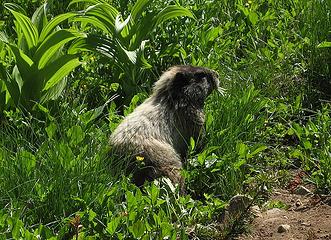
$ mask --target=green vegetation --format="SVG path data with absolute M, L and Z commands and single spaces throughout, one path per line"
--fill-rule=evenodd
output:
M 304 180 L 314 184 L 318 193 L 331 194 L 331 102 L 331 2 L 322 0 L 304 1 L 261 0 L 257 1 L 235 0 L 198 1 L 184 0 L 151 1 L 147 0 L 106 1 L 96 0 L 51 1 L 45 4 L 41 1 L 17 0 L 0 7 L 0 239 L 215 239 L 226 238 L 241 231 L 236 224 L 224 227 L 220 223 L 229 199 L 237 194 L 249 194 L 256 203 L 262 203 L 274 186 L 284 185 L 293 169 L 300 169 L 306 172 Z M 121 170 L 111 165 L 113 156 L 108 156 L 108 137 L 121 119 L 145 99 L 152 85 L 166 68 L 176 64 L 189 64 L 206 66 L 219 72 L 222 87 L 226 89 L 225 94 L 213 93 L 206 103 L 206 137 L 203 150 L 195 148 L 197 144 L 192 139 L 188 162 L 183 173 L 186 177 L 188 196 L 180 196 L 166 178 L 148 183 L 141 189 L 130 183 L 130 177 L 121 174 Z M 283 203 L 273 202 L 270 206 L 284 208 Z

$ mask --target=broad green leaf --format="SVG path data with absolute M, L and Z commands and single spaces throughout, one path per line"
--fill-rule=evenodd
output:
M 57 160 L 61 165 L 64 169 L 70 169 L 75 163 L 75 155 L 74 155 L 72 150 L 68 143 L 60 143 L 59 146 L 59 154 Z
M 249 17 L 250 22 L 254 25 L 258 22 L 259 17 L 257 13 L 255 12 L 250 12 L 248 17 Z
M 157 201 L 157 199 L 159 195 L 160 190 L 159 188 L 154 185 L 156 184 L 152 184 L 152 186 L 150 188 L 150 196 L 152 204 L 153 205 L 155 205 Z
M 129 227 L 129 229 L 133 235 L 134 238 L 137 239 L 138 239 L 144 235 L 145 229 L 145 223 L 144 225 L 143 221 L 139 220 L 135 222 L 132 226 L 133 227 Z
M 192 152 L 195 148 L 195 142 L 194 138 L 191 137 L 190 140 L 190 149 Z
M 6 3 L 4 4 L 5 8 L 8 8 L 6 9 L 11 10 L 21 13 L 25 15 L 27 15 L 25 10 L 20 5 L 13 3 Z
M 83 140 L 85 137 L 85 135 L 81 127 L 77 125 L 72 127 L 67 131 L 67 135 L 70 140 L 70 144 L 72 145 L 76 145 L 83 141 Z
M 310 141 L 306 140 L 303 141 L 304 148 L 308 150 L 312 149 L 312 145 Z
M 11 10 L 10 10 L 13 15 L 15 18 L 19 26 L 23 33 L 24 37 L 29 49 L 32 49 L 36 44 L 38 40 L 38 31 L 36 27 L 34 25 L 29 18 L 21 13 Z
M 118 226 L 121 220 L 121 218 L 120 217 L 116 217 L 114 218 L 109 219 L 111 220 L 111 221 L 107 223 L 106 231 L 111 235 L 113 235 L 115 233 Z
M 83 2 L 87 3 L 96 4 L 100 2 L 97 0 L 74 0 L 70 2 L 68 7 L 69 7 L 74 4 Z
M 161 237 L 162 239 L 167 238 L 169 238 L 171 234 L 171 232 L 173 229 L 173 225 L 167 222 L 162 222 L 160 227 L 161 229 Z
M 108 4 L 103 4 L 99 3 L 99 4 L 94 5 L 87 8 L 85 12 L 86 17 L 87 16 L 91 16 L 95 17 L 107 28 L 108 32 L 109 33 L 113 33 L 115 26 L 115 20 L 117 16 L 119 13 L 115 8 Z
M 243 12 L 245 16 L 248 16 L 250 12 L 249 8 L 246 8 L 245 6 L 238 4 L 237 3 L 237 8 Z
M 137 0 L 131 11 L 132 20 L 135 21 L 136 21 L 137 17 L 139 17 L 144 10 L 145 10 L 146 6 L 149 2 L 152 2 L 149 0 Z
M 263 145 L 257 148 L 252 152 L 248 154 L 248 158 L 251 158 L 261 152 L 265 150 L 266 148 L 267 150 L 267 146 Z
M 120 46 L 119 47 L 122 51 L 123 52 L 124 52 L 128 59 L 132 64 L 136 64 L 137 60 L 137 50 L 133 51 L 129 51 L 124 48 L 125 47 Z
M 7 103 L 6 99 L 7 91 L 5 83 L 1 80 L 2 79 L 1 74 L 1 67 L 0 65 L 0 112 L 1 114 L 3 110 L 4 110 Z
M 139 21 L 139 24 L 134 24 L 130 29 L 128 38 L 130 38 L 130 44 L 127 48 L 131 50 L 133 49 L 137 49 L 140 45 L 142 41 L 147 39 L 155 26 L 155 14 L 153 13 L 147 13 L 145 17 Z
M 206 35 L 206 39 L 207 41 L 212 42 L 214 41 L 216 37 L 218 37 L 219 34 L 222 29 L 220 28 L 222 27 L 211 27 L 213 28 L 209 29 Z
M 80 22 L 85 25 L 90 24 L 100 29 L 104 32 L 108 32 L 111 30 L 107 28 L 102 21 L 99 20 L 99 19 L 92 16 L 80 16 L 73 18 L 72 22 Z
M 15 65 L 13 70 L 12 72 L 12 76 L 10 77 L 8 77 L 8 82 L 6 82 L 6 85 L 12 100 L 16 106 L 18 105 L 21 95 L 21 90 L 23 85 L 23 81 L 20 73 L 17 67 L 17 65 Z
M 36 157 L 31 153 L 27 151 L 21 151 L 23 152 L 19 152 L 18 157 L 19 162 L 21 167 L 22 167 L 22 171 L 23 169 L 27 174 L 31 174 L 34 169 L 36 165 Z
M 58 58 L 58 59 L 51 63 L 41 70 L 41 73 L 45 80 L 45 86 L 42 90 L 47 90 L 52 87 L 54 86 L 65 77 L 74 69 L 81 64 L 76 55 L 65 55 Z
M 32 73 L 32 69 L 33 61 L 26 55 L 16 46 L 12 44 L 8 44 L 14 55 L 16 60 L 16 64 L 19 71 L 23 80 L 30 78 L 30 77 Z
M 121 16 L 120 14 L 116 17 L 115 22 L 115 32 L 118 34 L 122 32 L 120 31 L 122 31 L 124 27 L 126 27 L 130 19 L 130 14 L 129 16 L 125 21 L 121 22 Z M 127 34 L 123 34 L 123 38 L 124 37 L 128 34 L 126 33 Z
M 4 84 L 6 89 L 7 89 L 6 92 L 8 91 L 9 94 L 11 98 L 15 105 L 18 103 L 20 95 L 20 89 L 19 85 L 15 80 L 15 79 L 11 77 L 4 66 L 0 62 L 0 82 Z M 4 102 L 2 103 L 6 104 L 8 101 L 8 97 L 6 96 L 7 94 L 5 95 L 5 99 L 3 99 Z M 4 85 L 0 90 L 2 90 L 3 92 Z
M 78 13 L 74 13 L 70 12 L 71 13 L 67 13 L 61 14 L 55 17 L 45 26 L 41 32 L 39 40 L 39 42 L 41 42 L 47 37 L 48 37 L 51 32 L 62 22 L 72 17 L 79 15 Z
M 172 5 L 174 6 L 169 6 L 165 8 L 156 15 L 155 13 L 148 13 L 136 24 L 131 27 L 130 32 L 130 46 L 129 48 L 130 50 L 138 48 L 142 41 L 147 39 L 149 34 L 153 31 L 153 29 L 157 27 L 162 23 L 172 18 L 174 18 L 180 16 L 188 16 L 194 18 L 195 18 L 193 14 L 187 9 L 179 6 L 176 6 Z
M 156 26 L 170 19 L 181 16 L 186 16 L 195 19 L 194 15 L 187 9 L 183 7 L 179 6 L 171 5 L 173 6 L 169 6 L 165 7 L 161 12 L 160 11 L 156 17 Z
M 24 82 L 23 81 L 22 76 L 18 69 L 17 65 L 15 65 L 12 72 L 12 77 L 17 84 L 19 88 L 19 90 L 21 90 L 23 86 Z
M 303 160 L 304 160 L 304 155 L 299 149 L 295 149 L 290 153 L 290 157 L 293 158 L 297 158 Z
M 127 191 L 129 192 L 126 192 L 127 205 L 129 213 L 130 212 L 135 212 L 135 209 L 137 205 L 137 200 L 133 194 L 134 193 Z
M 234 169 L 238 170 L 240 167 L 247 163 L 246 159 L 242 159 L 234 163 L 234 166 L 233 164 Z
M 38 69 L 40 69 L 44 68 L 47 63 L 51 61 L 53 57 L 58 51 L 62 49 L 63 45 L 74 39 L 85 36 L 84 34 L 64 29 L 59 30 L 53 33 L 43 41 L 36 51 L 34 56 L 34 60 L 38 65 Z
M 17 34 L 17 43 L 16 45 L 25 53 L 29 53 L 30 51 L 30 49 L 28 45 L 25 37 L 23 31 L 22 31 L 20 26 L 18 22 L 14 20 L 15 30 Z
M 59 81 L 56 85 L 47 90 L 46 93 L 44 90 L 42 97 L 41 95 L 40 102 L 43 103 L 44 103 L 50 100 L 54 100 L 60 97 L 60 96 L 67 84 L 67 78 L 63 78 L 63 79 Z
M 37 27 L 38 33 L 42 33 L 41 32 L 43 28 L 48 22 L 46 14 L 48 6 L 48 4 L 46 3 L 44 4 L 42 4 L 34 13 L 31 19 L 32 23 Z
M 107 101 L 105 105 L 104 103 L 103 105 L 96 108 L 88 111 L 81 115 L 80 118 L 84 124 L 88 124 L 92 121 L 94 120 L 101 115 L 104 109 L 108 103 Z
M 95 218 L 97 216 L 97 212 L 96 214 L 91 208 L 88 213 L 89 218 L 88 216 L 88 218 L 89 222 L 92 222 Z
M 248 146 L 246 144 L 242 143 L 238 143 L 236 147 L 238 155 L 241 157 L 239 158 L 246 158 L 248 151 Z
M 79 39 L 74 41 L 71 45 L 68 51 L 69 54 L 74 54 L 80 51 L 96 51 L 110 58 L 116 57 L 115 56 L 116 50 L 115 52 L 116 46 L 117 48 L 116 42 L 111 39 L 100 36 L 98 35 L 90 34 L 85 38 Z
M 13 239 L 22 239 L 22 237 L 23 237 L 21 232 L 25 231 L 24 230 L 24 225 L 22 221 L 18 218 L 13 218 L 15 217 L 11 218 L 13 223 L 11 227 L 12 227 L 11 232 Z
M 0 41 L 2 41 L 4 43 L 9 43 L 8 37 L 6 33 L 2 31 L 0 31 Z

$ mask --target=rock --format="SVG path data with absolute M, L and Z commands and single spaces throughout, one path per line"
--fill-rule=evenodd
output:
M 308 227 L 312 225 L 311 224 L 306 222 L 301 222 L 301 225 Z
M 313 194 L 312 193 L 310 190 L 303 186 L 299 186 L 295 189 L 294 193 L 300 195 L 304 196 L 309 194 Z
M 286 224 L 283 224 L 279 226 L 277 231 L 278 233 L 282 233 L 289 232 L 290 228 L 290 225 Z
M 269 217 L 273 217 L 281 215 L 283 212 L 284 211 L 278 208 L 273 208 L 271 209 L 270 209 L 266 211 L 266 215 L 271 216 Z
M 295 203 L 295 206 L 298 207 L 302 206 L 303 205 L 300 199 L 297 199 Z
M 250 208 L 251 212 L 253 215 L 253 216 L 258 217 L 262 217 L 261 208 L 260 210 L 259 206 L 255 205 Z

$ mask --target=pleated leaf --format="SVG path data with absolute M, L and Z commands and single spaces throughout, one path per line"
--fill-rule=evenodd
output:
M 39 42 L 41 42 L 50 35 L 55 28 L 62 22 L 70 18 L 78 15 L 78 13 L 63 13 L 65 14 L 61 14 L 55 17 L 45 26 L 41 32 L 39 40 Z
M 78 16 L 73 19 L 74 22 L 80 22 L 85 25 L 90 24 L 91 24 L 96 27 L 100 29 L 104 32 L 108 32 L 112 29 L 109 29 L 104 25 L 102 21 L 99 20 L 99 19 L 92 16 Z
M 92 16 L 98 19 L 101 23 L 105 25 L 108 31 L 108 33 L 112 33 L 114 31 L 115 25 L 115 20 L 117 16 L 119 13 L 115 8 L 108 4 L 99 3 L 99 4 L 94 5 L 87 8 L 85 12 L 85 15 L 88 16 Z
M 20 29 L 21 29 L 26 42 L 29 49 L 32 49 L 37 43 L 39 35 L 38 36 L 38 31 L 37 29 L 29 18 L 21 13 L 14 11 L 9 9 L 12 14 L 17 22 L 16 24 L 19 25 Z
M 45 85 L 43 89 L 43 91 L 47 90 L 54 86 L 65 77 L 73 70 L 78 66 L 81 64 L 81 63 L 76 55 L 63 55 L 53 62 L 45 67 L 41 72 L 45 79 Z
M 156 26 L 170 19 L 181 16 L 181 17 L 185 16 L 196 19 L 195 18 L 194 15 L 187 9 L 183 7 L 174 5 L 170 6 L 168 6 L 163 9 L 162 11 L 157 14 L 156 19 Z
M 137 0 L 131 11 L 131 15 L 133 20 L 137 20 L 135 19 L 140 16 L 143 11 L 144 11 L 147 6 L 148 3 L 150 3 L 150 0 Z
M 13 3 L 6 3 L 4 4 L 5 8 L 6 8 L 10 10 L 11 10 L 21 13 L 25 15 L 27 15 L 25 10 L 20 5 Z
M 57 83 L 57 84 L 46 91 L 44 91 L 42 96 L 40 100 L 41 103 L 44 103 L 50 100 L 54 100 L 58 98 L 61 94 L 66 86 L 67 82 L 67 78 L 64 78 Z
M 34 13 L 31 19 L 32 23 L 37 27 L 38 33 L 42 33 L 41 32 L 43 28 L 48 22 L 46 14 L 48 5 L 47 3 L 43 4 L 34 12 Z
M 69 7 L 74 4 L 79 3 L 85 2 L 86 3 L 96 4 L 100 2 L 101 1 L 93 0 L 74 0 L 70 2 L 68 7 Z
M 34 56 L 34 60 L 38 65 L 38 69 L 44 68 L 46 64 L 52 60 L 54 56 L 58 51 L 62 49 L 63 45 L 75 39 L 86 36 L 84 34 L 73 31 L 63 29 L 53 33 L 47 38 L 46 38 L 38 48 Z
M 33 65 L 33 61 L 22 51 L 16 46 L 12 44 L 8 44 L 15 57 L 16 61 L 16 64 L 20 73 L 21 74 L 23 79 L 28 78 L 28 77 L 31 73 L 31 66 Z
M 0 62 L 0 83 L 5 85 L 8 92 L 15 105 L 16 105 L 19 99 L 20 95 L 20 89 L 18 84 L 11 76 L 6 70 L 6 68 Z M 7 102 L 7 98 L 3 98 L 4 102 L 2 103 L 6 104 Z M 2 89 L 3 91 L 3 87 L 2 85 Z
M 74 54 L 80 51 L 96 51 L 106 56 L 111 58 L 115 57 L 115 54 L 116 42 L 111 39 L 106 38 L 98 35 L 90 34 L 85 38 L 82 38 L 78 39 L 73 42 L 68 50 L 69 55 L 70 54 Z

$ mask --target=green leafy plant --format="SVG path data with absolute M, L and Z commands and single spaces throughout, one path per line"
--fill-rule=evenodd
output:
M 148 7 L 153 2 L 149 0 L 139 0 L 134 4 L 128 17 L 123 19 L 122 14 L 114 7 L 105 1 L 99 0 L 73 0 L 71 4 L 82 2 L 93 4 L 83 11 L 81 15 L 75 16 L 74 21 L 82 22 L 82 27 L 91 24 L 103 32 L 100 34 L 88 34 L 87 38 L 77 40 L 72 46 L 70 50 L 73 53 L 80 49 L 96 51 L 111 59 L 115 67 L 113 74 L 114 81 L 119 81 L 127 99 L 130 99 L 138 91 L 140 84 L 146 84 L 144 77 L 145 70 L 151 68 L 151 66 L 144 57 L 144 49 L 146 44 L 152 33 L 156 34 L 155 29 L 160 27 L 163 22 L 181 16 L 187 16 L 193 18 L 193 14 L 187 9 L 183 7 L 175 5 L 168 6 L 159 11 L 148 11 Z
M 57 16 L 50 21 L 47 18 L 47 3 L 43 4 L 35 12 L 30 20 L 24 11 L 20 6 L 8 2 L 4 7 L 11 12 L 15 19 L 15 29 L 17 36 L 17 43 L 13 42 L 6 36 L 4 32 L 0 32 L 0 39 L 11 51 L 15 58 L 15 65 L 10 72 L 4 66 L 0 65 L 1 79 L 5 86 L 6 95 L 5 104 L 13 106 L 22 106 L 30 110 L 36 101 L 42 103 L 58 98 L 66 85 L 66 76 L 74 69 L 81 64 L 76 54 L 68 54 L 65 50 L 64 45 L 75 39 L 84 37 L 84 34 L 68 29 L 60 29 L 59 24 L 67 19 L 76 15 L 75 13 L 66 13 Z
M 287 132 L 289 135 L 293 135 L 298 139 L 298 144 L 290 153 L 292 157 L 301 160 L 302 168 L 312 175 L 312 179 L 319 189 L 319 191 L 323 191 L 329 193 L 331 189 L 331 181 L 330 140 L 331 131 L 330 104 L 325 104 L 322 109 L 317 111 L 316 114 L 308 118 L 307 123 L 301 124 L 295 122 L 291 123 L 290 127 Z

